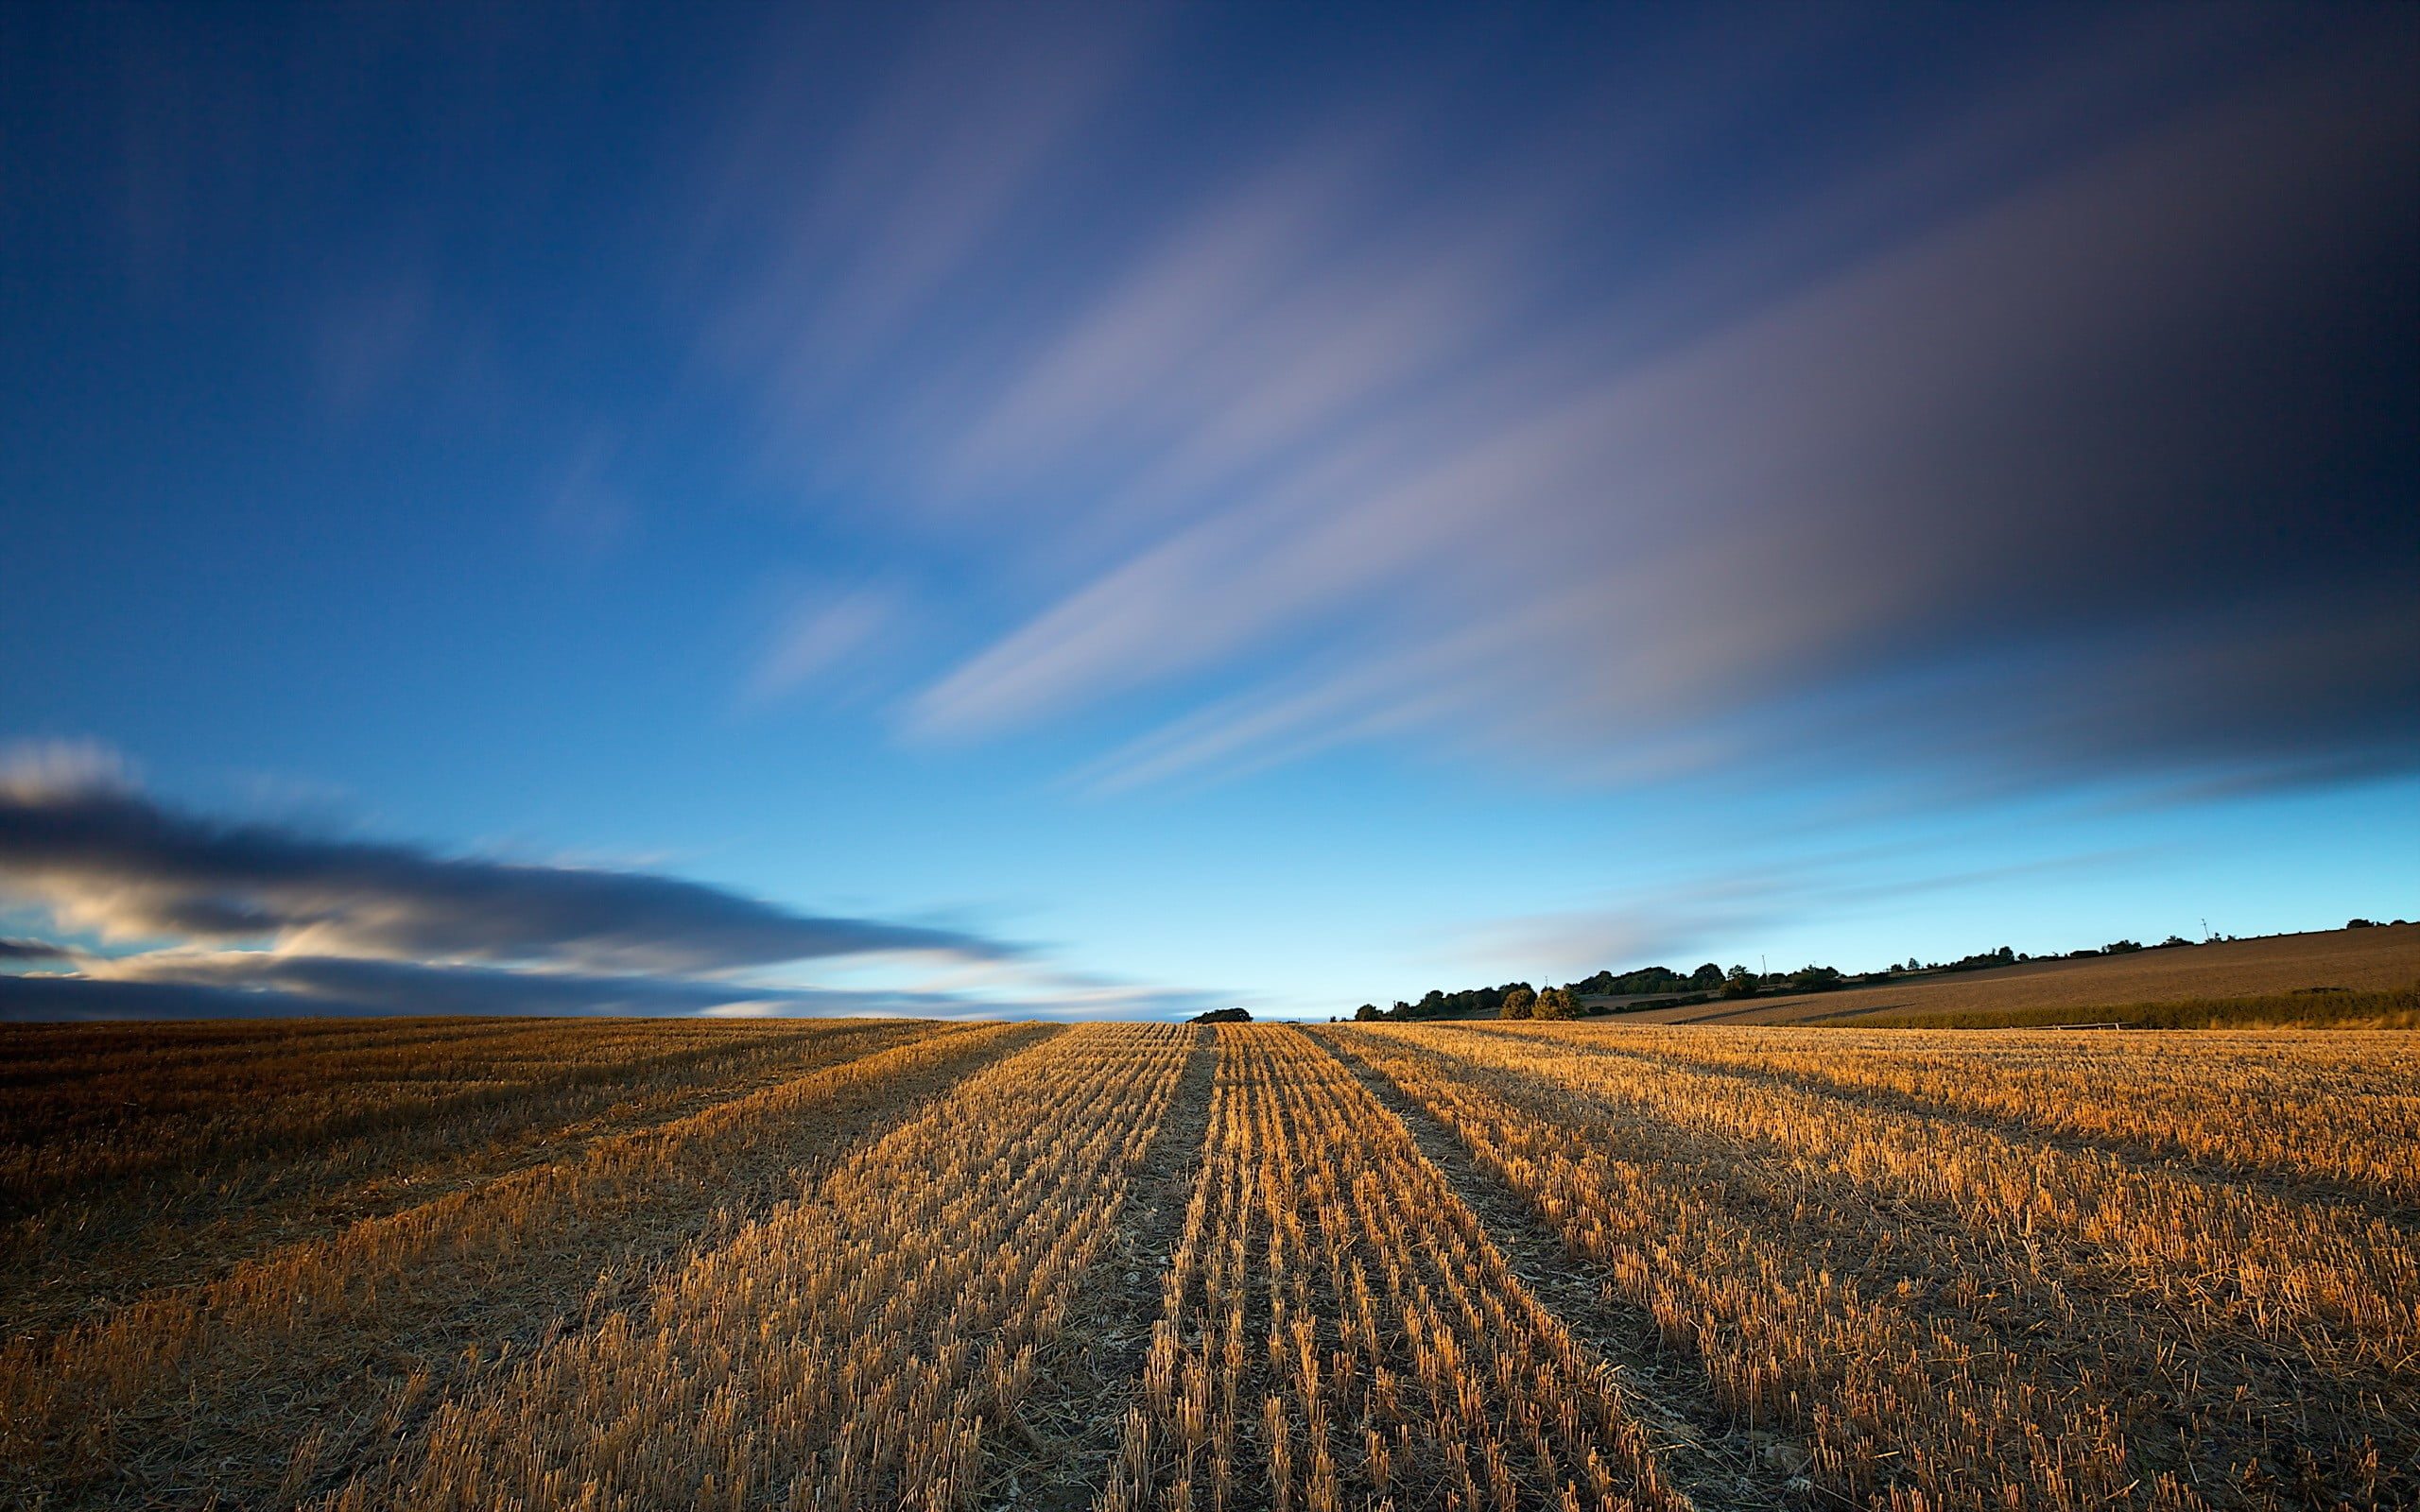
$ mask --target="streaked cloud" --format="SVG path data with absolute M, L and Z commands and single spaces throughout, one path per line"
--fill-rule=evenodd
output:
M 214 820 L 165 806 L 143 792 L 124 762 L 96 745 L 21 747 L 0 768 L 0 898 L 46 912 L 58 929 L 108 941 L 172 942 L 125 954 L 35 939 L 0 938 L 0 1018 L 251 1016 L 274 1013 L 909 1015 L 926 1017 L 1163 1017 L 1209 1005 L 1203 994 L 1108 982 L 1056 971 L 1022 948 L 971 934 L 872 919 L 804 915 L 702 884 L 649 872 L 448 856 L 406 845 L 330 838 L 286 826 Z M 935 986 L 821 986 L 784 971 L 922 960 L 939 971 Z
M 796 605 L 783 617 L 745 687 L 745 698 L 752 704 L 771 703 L 835 670 L 875 643 L 898 613 L 896 599 L 879 589 L 859 588 L 837 596 L 821 596 Z
M 1577 978 L 1615 963 L 1659 963 L 1685 970 L 1729 942 L 1769 935 L 1808 916 L 1842 921 L 1912 895 L 1934 897 L 2015 881 L 2047 882 L 2076 877 L 2141 858 L 2114 850 L 1990 867 L 1927 866 L 1882 882 L 1859 874 L 1867 864 L 1891 857 L 1869 849 L 1775 861 L 1754 870 L 1685 872 L 1609 898 L 1596 906 L 1490 920 L 1473 927 L 1455 945 L 1462 959 L 1491 963 L 1510 959 L 1530 961 L 1548 975 Z M 1989 949 L 2004 940 L 1961 946 L 1960 951 Z
M 917 730 L 964 737 L 1015 729 L 1137 691 L 1227 683 L 1219 708 L 1141 737 L 1103 781 L 1136 782 L 1377 730 L 1481 729 L 1537 752 L 1605 766 L 1676 742 L 1755 756 L 1809 733 L 1808 703 L 1858 701 L 1894 681 L 1959 673 L 1958 696 L 1884 712 L 1906 757 L 1968 756 L 1979 715 L 2012 766 L 2290 762 L 2345 745 L 2410 753 L 2420 697 L 2420 609 L 2402 576 L 2415 564 L 2411 446 L 2361 395 L 2381 364 L 2407 367 L 2412 311 L 2393 283 L 2420 271 L 2411 228 L 2420 144 L 2401 84 L 2375 62 L 2337 59 L 2132 139 L 1609 374 L 1555 360 L 1562 337 L 1463 371 L 1437 363 L 1426 398 L 1392 364 L 1351 403 L 1295 403 L 1305 437 L 1234 442 L 1212 472 L 1251 481 L 1225 503 L 1077 589 L 930 686 L 912 705 Z M 1349 366 L 1367 326 L 1349 302 L 1317 301 L 1287 320 L 1292 368 Z M 1246 330 L 1269 306 L 1191 279 L 1166 301 L 1205 331 Z M 1055 411 L 1120 430 L 1119 384 L 1103 378 L 1047 411 L 1014 406 L 1020 434 L 1049 436 Z M 1165 369 L 1218 365 L 1208 348 L 1156 350 L 1168 322 L 1144 310 L 1110 320 Z M 1195 404 L 1179 447 L 1229 434 L 1219 407 Z M 1287 363 L 1239 362 L 1233 386 L 1288 387 Z M 2343 476 L 2346 449 L 2387 463 L 2387 478 Z M 1582 319 L 1582 343 L 1620 351 L 1619 332 Z M 1430 320 L 1470 317 L 1471 300 L 1429 304 Z M 1169 404 L 1168 385 L 1136 382 L 1137 404 Z M 1066 387 L 1054 353 L 1030 383 Z M 1078 348 L 1117 349 L 1122 336 L 1088 333 Z
M 1056 60 L 1050 30 L 908 42 L 854 132 L 748 136 L 729 159 L 729 181 L 777 181 L 803 163 L 816 191 L 786 211 L 721 196 L 703 233 L 735 285 L 721 356 L 754 381 L 769 440 L 820 499 L 853 499 L 908 553 L 978 559 L 1012 623 L 961 624 L 966 651 L 904 697 L 901 730 L 913 739 L 980 742 L 1082 715 L 1124 730 L 1086 771 L 1103 788 L 1247 771 L 1347 741 L 1480 744 L 1609 782 L 1802 758 L 1819 734 L 1916 772 L 1991 763 L 2020 783 L 2114 762 L 2179 779 L 2416 748 L 2420 610 L 2397 585 L 2420 560 L 2409 492 L 2419 148 L 2408 88 L 2413 28 L 2391 15 L 2345 12 L 2335 25 L 2256 41 L 2279 17 L 2132 13 L 2087 22 L 1875 132 L 1859 152 L 1809 153 L 1801 178 L 1718 215 L 1678 186 L 1715 163 L 1727 111 L 1852 30 L 1844 20 L 1764 13 L 1764 39 L 1609 35 L 1595 81 L 1526 112 L 1498 110 L 1441 146 L 1442 80 L 1334 94 L 1232 152 L 1201 152 L 1095 229 L 1106 183 L 1134 184 L 1109 144 L 1164 129 L 1132 84 L 1167 66 L 1148 27 Z M 872 631 L 833 609 L 776 644 L 754 685 L 783 685 Z M 929 250 L 873 259 L 905 236 Z
M 2338 787 L 2389 817 L 2420 741 L 2420 10 L 2409 6 L 1269 8 L 986 3 L 618 12 L 568 30 L 543 11 L 268 14 L 152 8 L 32 16 L 0 56 L 21 162 L 0 204 L 0 278 L 43 295 L 9 326 L 19 446 L 0 464 L 20 518 L 0 569 L 15 728 L 111 730 L 177 762 L 166 784 L 296 765 L 468 833 L 644 831 L 819 898 L 838 876 L 912 896 L 920 871 L 1127 971 L 1162 950 L 1224 971 L 1343 892 L 1426 942 L 1502 907 L 1536 919 L 1479 943 L 1529 975 L 1538 955 L 1757 935 L 1847 900 L 1813 887 L 1754 902 L 1770 852 L 1882 816 L 1915 826 L 1999 812 L 2241 814 L 2245 795 Z M 1184 994 L 1082 979 L 951 919 L 830 917 L 631 866 L 459 853 L 358 836 L 325 812 L 238 820 L 156 800 L 107 749 L 56 747 L 0 769 L 0 931 L 70 941 L 63 956 L 5 952 L 10 991 L 341 1005 L 402 1000 L 803 1012 L 846 985 L 904 1002 L 1176 1006 Z M 1607 899 L 1599 867 L 1655 849 L 1645 833 L 1676 833 L 1752 892 Z M 1400 937 L 1377 926 L 1246 969 L 1287 1003 L 1311 980 L 1381 977 Z M 2355 871 L 2380 827 L 2341 820 L 2340 858 L 2277 894 Z M 1538 857 L 1516 890 L 1470 859 L 1516 843 Z M 1318 857 L 1274 886 L 1237 881 L 1299 843 Z M 1413 853 L 1472 890 L 1441 899 Z

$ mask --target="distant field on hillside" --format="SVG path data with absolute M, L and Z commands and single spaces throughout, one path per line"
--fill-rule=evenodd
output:
M 2331 988 L 2221 998 L 2196 998 L 2128 1004 L 1947 1012 L 1901 1010 L 1798 1021 L 1810 1028 L 1880 1027 L 1979 1029 L 2076 1026 L 2155 1029 L 2294 1028 L 2420 1028 L 2420 987 L 2371 991 Z
M 2034 961 L 1987 971 L 1920 977 L 1884 987 L 1706 1004 L 1623 1016 L 1625 1022 L 1788 1023 L 1821 1017 L 1905 1010 L 1933 1014 L 2078 1007 L 2275 994 L 2325 986 L 2370 991 L 2420 984 L 2420 923 L 2144 951 L 2124 955 Z

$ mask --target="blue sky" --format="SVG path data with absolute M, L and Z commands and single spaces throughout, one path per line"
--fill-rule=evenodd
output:
M 4 1011 L 302 1011 L 432 1005 L 753 1011 L 1337 1012 L 1436 988 L 1704 960 L 1839 965 L 2420 916 L 2420 26 L 2408 7 L 1789 7 L 1665 8 L 899 7 L 18 8 L 0 27 L 0 934 L 28 944 Z

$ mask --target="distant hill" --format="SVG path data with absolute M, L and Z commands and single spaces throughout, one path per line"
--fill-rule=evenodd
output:
M 1734 1024 L 1774 1023 L 1882 1014 L 1894 1009 L 1928 1013 L 1962 1013 L 2249 996 L 2332 987 L 2360 991 L 2404 988 L 2420 981 L 2420 922 L 2152 949 L 2119 955 L 2033 960 L 1991 970 L 1910 977 L 1885 986 L 1651 1009 L 1592 1022 Z

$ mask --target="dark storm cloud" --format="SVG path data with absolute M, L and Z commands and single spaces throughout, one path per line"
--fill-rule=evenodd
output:
M 738 1012 L 809 1015 L 880 1013 L 952 1018 L 976 1010 L 966 1000 L 938 993 L 843 990 L 756 986 L 681 976 L 585 974 L 344 957 L 286 955 L 262 952 L 163 952 L 88 964 L 83 977 L 0 977 L 0 1012 L 13 997 L 31 1009 L 119 1012 L 149 1003 L 154 1010 L 130 1016 L 215 1016 L 233 1005 L 246 1014 L 677 1015 Z
M 570 1015 L 683 1016 L 735 1011 L 821 1016 L 872 1013 L 949 1018 L 970 1012 L 966 1002 L 933 994 L 750 990 L 674 978 L 595 977 L 351 959 L 263 957 L 251 962 L 202 957 L 147 964 L 144 974 L 126 976 L 0 976 L 0 1019 L 40 1020 L 407 1015 Z
M 63 959 L 69 954 L 65 948 L 39 939 L 18 939 L 0 937 L 0 961 L 17 960 L 24 961 Z
M 81 974 L 0 974 L 0 1021 L 384 1015 L 844 1016 L 872 1015 L 928 1018 L 1175 1017 L 1218 1005 L 1204 994 L 1107 988 L 1074 982 L 1008 999 L 983 999 L 952 992 L 761 986 L 709 978 L 654 975 L 607 975 L 240 951 L 216 952 L 165 951 L 112 959 L 87 956 Z
M 75 780 L 50 772 L 0 782 L 0 889 L 44 903 L 64 925 L 119 938 L 169 937 L 200 943 L 273 938 L 283 954 L 538 964 L 631 973 L 719 971 L 808 959 L 916 952 L 972 960 L 1004 960 L 1011 948 L 965 934 L 866 919 L 804 916 L 702 884 L 644 872 L 439 856 L 409 846 L 324 838 L 272 825 L 223 823 L 169 810 L 122 783 Z
M 307 1004 L 289 995 L 136 981 L 102 981 L 75 976 L 0 974 L 0 1022 L 281 1017 L 314 1014 L 336 1015 L 374 1011 Z

